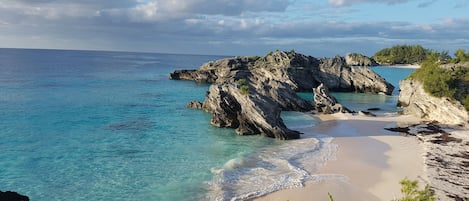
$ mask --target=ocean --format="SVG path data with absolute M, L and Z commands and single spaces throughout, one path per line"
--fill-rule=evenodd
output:
M 330 142 L 331 138 L 317 134 L 303 134 L 304 141 L 283 141 L 257 136 L 237 136 L 232 129 L 215 128 L 209 125 L 211 115 L 199 110 L 187 109 L 186 103 L 193 100 L 203 101 L 209 85 L 186 81 L 168 80 L 169 73 L 177 69 L 194 69 L 206 62 L 222 58 L 222 56 L 181 55 L 169 54 L 90 51 L 0 49 L 0 191 L 12 190 L 28 196 L 33 200 L 188 200 L 240 200 L 268 193 L 283 188 L 301 187 L 304 181 L 317 179 L 311 172 L 315 167 L 304 168 L 299 165 L 302 160 L 317 160 L 318 166 L 328 158 L 333 158 L 335 147 Z M 371 107 L 380 107 L 384 113 L 396 113 L 397 89 L 393 96 L 341 93 L 335 94 L 342 103 L 352 109 L 359 110 Z M 312 115 L 285 111 L 282 115 L 289 127 L 301 130 L 316 125 L 319 121 Z M 396 86 L 399 80 L 407 76 L 413 70 L 396 68 L 374 67 L 375 70 Z M 299 93 L 305 98 L 312 97 L 311 93 Z

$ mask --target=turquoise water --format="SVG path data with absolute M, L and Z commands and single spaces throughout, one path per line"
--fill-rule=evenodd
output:
M 188 109 L 184 106 L 191 100 L 203 100 L 208 85 L 185 81 L 168 80 L 168 74 L 176 69 L 196 68 L 205 62 L 221 58 L 217 56 L 205 56 L 112 52 L 37 50 L 0 49 L 0 191 L 13 190 L 29 196 L 33 200 L 220 200 L 270 192 L 277 189 L 296 186 L 309 177 L 294 162 L 306 155 L 328 155 L 326 143 L 311 136 L 304 136 L 315 142 L 317 147 L 305 146 L 298 142 L 283 142 L 258 136 L 237 136 L 233 130 L 215 128 L 209 125 L 210 115 L 202 111 Z M 317 121 L 313 117 L 295 113 L 284 113 L 284 117 L 290 127 L 314 126 Z M 388 72 L 384 67 L 381 73 L 402 74 L 398 71 Z M 228 188 L 233 184 L 240 187 L 236 189 Z M 304 147 L 291 150 L 291 146 Z M 266 181 L 276 175 L 276 180 Z M 373 99 L 365 95 L 364 100 Z M 271 186 L 264 189 L 259 187 Z
M 204 182 L 212 180 L 213 175 L 210 168 L 222 166 L 230 159 L 238 157 L 240 153 L 249 153 L 259 148 L 275 144 L 275 140 L 255 136 L 239 138 L 233 130 L 212 128 L 209 124 L 210 116 L 202 111 L 186 109 L 185 104 L 191 100 L 203 100 L 207 85 L 186 81 L 174 81 L 167 78 L 169 73 L 178 68 L 195 68 L 204 62 L 220 58 L 213 56 L 201 56 L 97 52 L 0 49 L 0 190 L 14 190 L 27 195 L 33 200 L 197 200 L 204 197 L 207 190 Z
M 355 93 L 346 93 L 336 92 L 332 93 L 337 100 L 344 105 L 350 109 L 356 111 L 365 111 L 370 108 L 380 108 L 380 111 L 373 111 L 374 113 L 381 114 L 387 114 L 394 113 L 400 110 L 397 106 L 398 97 L 399 93 L 399 81 L 406 78 L 409 74 L 415 71 L 415 69 L 403 68 L 399 68 L 387 66 L 378 66 L 376 67 L 372 67 L 371 69 L 386 79 L 387 81 L 395 86 L 395 88 L 392 95 L 369 94 Z M 301 97 L 307 100 L 312 100 L 314 94 L 310 93 L 298 93 Z

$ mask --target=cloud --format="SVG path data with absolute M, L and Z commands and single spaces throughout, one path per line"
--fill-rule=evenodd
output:
M 437 2 L 439 0 L 429 0 L 431 1 L 426 1 L 419 4 L 418 5 L 419 8 L 425 8 Z
M 410 1 L 412 0 L 328 0 L 329 4 L 335 6 L 347 6 L 362 3 L 375 3 L 392 4 L 405 3 Z
M 469 34 L 469 19 L 447 17 L 443 20 L 423 23 L 374 19 L 365 21 L 351 20 L 348 17 L 360 12 L 360 8 L 346 6 L 362 3 L 377 2 L 369 0 L 329 0 L 329 4 L 311 4 L 305 0 L 270 0 L 266 1 L 248 0 L 231 1 L 227 0 L 104 0 L 97 1 L 93 0 L 70 1 L 65 0 L 0 0 L 0 44 L 4 47 L 29 47 L 99 49 L 137 51 L 243 55 L 261 53 L 274 49 L 294 49 L 306 51 L 323 56 L 349 51 L 363 50 L 371 52 L 377 48 L 401 43 L 408 44 L 419 43 L 432 45 L 434 49 L 456 46 L 458 41 L 460 47 L 469 49 L 467 38 Z M 377 3 L 391 4 L 407 2 L 411 0 L 385 0 Z M 422 0 L 423 3 L 431 3 L 435 0 Z

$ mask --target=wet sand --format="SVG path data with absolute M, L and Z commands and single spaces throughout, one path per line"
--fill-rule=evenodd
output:
M 329 160 L 313 174 L 325 179 L 313 182 L 306 182 L 304 188 L 281 190 L 257 199 L 263 201 L 287 200 L 294 201 L 329 200 L 327 193 L 331 193 L 335 200 L 359 201 L 364 200 L 390 200 L 401 197 L 399 181 L 405 178 L 422 180 L 426 179 L 423 163 L 423 148 L 415 138 L 401 136 L 383 129 L 387 127 L 393 127 L 398 121 L 407 123 L 418 122 L 418 119 L 408 116 L 384 117 L 370 117 L 340 114 L 333 115 L 320 115 L 319 117 L 322 121 L 318 126 L 311 128 L 311 132 L 324 134 L 334 137 L 333 143 L 338 145 L 336 160 Z

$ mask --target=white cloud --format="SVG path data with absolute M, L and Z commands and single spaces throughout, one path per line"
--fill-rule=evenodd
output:
M 392 4 L 403 3 L 411 1 L 412 0 L 328 0 L 329 4 L 335 6 L 346 6 L 361 3 L 377 3 Z

